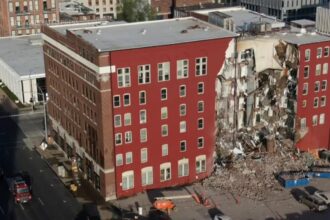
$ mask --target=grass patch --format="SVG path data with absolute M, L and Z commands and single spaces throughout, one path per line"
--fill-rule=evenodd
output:
M 17 96 L 11 92 L 5 84 L 4 85 L 2 81 L 2 86 L 1 84 L 0 88 L 3 92 L 7 94 L 8 98 L 12 100 L 17 106 L 19 108 L 20 108 L 27 107 L 19 101 L 17 104 L 15 101 L 18 100 Z

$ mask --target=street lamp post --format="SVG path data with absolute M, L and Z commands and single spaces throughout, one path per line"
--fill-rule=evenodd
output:
M 44 91 L 43 93 L 39 86 L 37 86 L 37 90 L 39 90 L 41 95 L 42 95 L 43 104 L 44 118 L 45 134 L 45 142 L 48 143 L 48 135 L 47 120 L 46 102 L 46 99 Z

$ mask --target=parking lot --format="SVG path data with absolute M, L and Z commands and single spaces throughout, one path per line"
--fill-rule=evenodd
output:
M 151 213 L 150 208 L 155 197 L 178 196 L 187 195 L 195 190 L 204 194 L 208 198 L 211 203 L 210 208 L 196 203 L 194 199 L 190 198 L 180 199 L 173 199 L 176 206 L 175 210 L 170 212 L 168 216 L 152 214 L 152 219 L 195 220 L 212 219 L 215 214 L 219 213 L 223 213 L 235 220 L 269 220 L 290 219 L 309 220 L 313 219 L 320 220 L 330 220 L 330 209 L 322 212 L 318 212 L 310 211 L 307 206 L 298 202 L 295 198 L 296 194 L 308 194 L 312 193 L 316 190 L 330 191 L 330 180 L 326 179 L 313 179 L 310 186 L 292 189 L 284 189 L 281 191 L 269 192 L 265 201 L 255 201 L 226 192 L 212 191 L 213 190 L 206 191 L 198 184 L 191 186 L 162 190 L 158 190 L 142 193 L 130 198 L 119 200 L 113 203 L 121 208 L 130 211 L 137 212 L 139 206 L 143 208 L 143 215 L 147 215 Z

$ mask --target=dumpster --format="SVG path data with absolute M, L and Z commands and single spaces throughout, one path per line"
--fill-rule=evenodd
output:
M 310 184 L 310 179 L 311 175 L 310 172 L 283 172 L 278 175 L 278 180 L 283 187 L 286 188 L 291 188 L 295 187 L 306 186 Z

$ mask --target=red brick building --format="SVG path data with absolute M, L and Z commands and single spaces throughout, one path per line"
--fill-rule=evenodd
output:
M 0 0 L 0 37 L 4 36 L 26 35 L 31 34 L 40 33 L 40 25 L 46 23 L 58 23 L 59 19 L 58 0 Z
M 96 24 L 66 27 L 43 27 L 45 66 L 49 98 L 48 110 L 52 125 L 54 138 L 69 155 L 77 158 L 81 170 L 106 200 L 132 195 L 145 190 L 187 184 L 204 178 L 212 172 L 216 130 L 215 119 L 215 80 L 224 60 L 226 48 L 235 35 L 207 23 L 191 18 L 116 25 L 100 25 Z
M 299 52 L 298 78 L 296 122 L 298 137 L 296 145 L 298 149 L 305 151 L 316 149 L 330 149 L 330 122 L 329 118 L 330 108 L 328 107 L 329 103 L 327 103 L 330 93 L 328 86 L 329 75 L 330 51 L 330 37 L 314 34 L 307 33 L 303 34 L 289 34 L 282 38 L 287 42 L 296 45 Z

